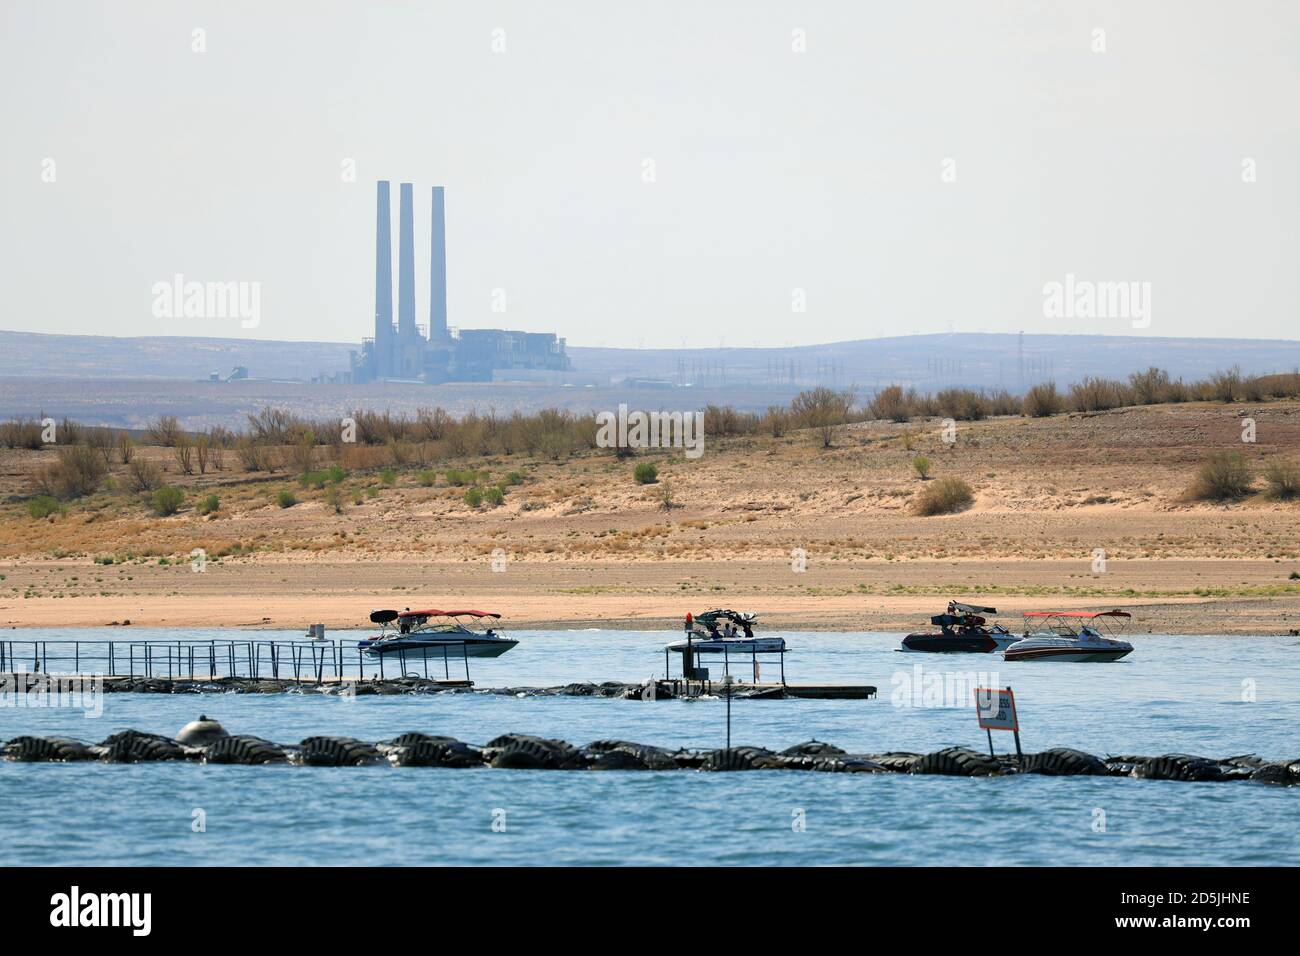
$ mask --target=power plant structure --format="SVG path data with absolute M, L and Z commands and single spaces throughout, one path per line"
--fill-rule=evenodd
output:
M 445 213 L 444 190 L 441 186 L 432 187 L 429 319 L 427 327 L 416 323 L 416 305 L 413 206 L 413 185 L 400 183 L 398 245 L 397 322 L 393 322 L 393 293 L 390 182 L 379 180 L 377 194 L 374 337 L 362 339 L 361 350 L 351 352 L 351 378 L 353 382 L 396 381 L 435 383 L 462 381 L 492 381 L 495 371 L 563 371 L 569 368 L 564 339 L 555 334 L 496 329 L 460 330 L 447 326 Z

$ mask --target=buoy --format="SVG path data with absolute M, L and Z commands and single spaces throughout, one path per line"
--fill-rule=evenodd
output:
M 193 746 L 203 746 L 223 737 L 227 737 L 228 733 L 218 721 L 209 718 L 205 715 L 200 715 L 198 719 L 187 723 L 176 736 L 177 743 Z

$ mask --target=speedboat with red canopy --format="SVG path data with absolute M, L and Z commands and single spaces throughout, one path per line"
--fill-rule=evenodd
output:
M 401 612 L 389 609 L 372 611 L 369 619 L 381 627 L 379 635 L 359 641 L 357 646 L 369 656 L 401 655 L 405 657 L 465 657 L 488 658 L 498 657 L 517 645 L 518 641 L 504 636 L 494 626 L 500 614 L 476 610 L 444 610 L 434 609 L 414 610 L 408 609 Z
M 1116 635 L 1131 617 L 1130 613 L 1117 609 L 1108 611 L 1025 611 L 1026 636 L 1004 650 L 1004 661 L 1051 660 L 1073 662 L 1105 662 L 1119 660 L 1134 651 L 1130 643 L 1117 639 Z

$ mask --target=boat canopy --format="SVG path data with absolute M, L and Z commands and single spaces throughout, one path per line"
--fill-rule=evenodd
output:
M 464 616 L 480 618 L 500 618 L 500 614 L 475 610 L 451 610 L 428 609 L 424 610 L 408 611 L 396 615 L 396 618 L 408 619 L 412 618 L 443 617 L 457 617 Z
M 728 609 L 713 609 L 694 616 L 694 621 L 708 626 L 717 622 L 728 620 L 740 625 L 751 624 L 757 621 L 757 612 L 739 612 Z
M 996 608 L 973 605 L 956 602 L 949 602 L 949 613 L 958 614 L 987 615 L 993 615 L 997 614 Z
M 1093 619 L 1103 617 L 1132 618 L 1131 613 L 1116 609 L 1115 610 L 1094 612 L 1082 611 L 1030 611 L 1024 612 L 1024 617 L 1045 618 L 1052 617 Z

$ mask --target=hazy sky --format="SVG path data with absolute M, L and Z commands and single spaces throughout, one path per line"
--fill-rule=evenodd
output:
M 694 2 L 174 2 L 3 0 L 0 48 L 3 148 L 0 152 L 0 328 L 69 333 L 202 335 L 347 341 L 372 333 L 375 180 L 416 183 L 417 320 L 428 321 L 428 187 L 446 186 L 450 325 L 556 330 L 575 345 L 787 345 L 927 331 L 1038 331 L 1295 338 L 1300 310 L 1300 4 L 1283 2 Z M 152 287 L 180 272 L 187 280 L 260 282 L 261 324 L 245 330 L 237 317 L 156 318 Z M 1128 316 L 1046 318 L 1043 284 L 1075 280 L 1150 283 L 1150 326 L 1137 330 Z M 504 290 L 505 314 L 493 311 L 495 289 Z

